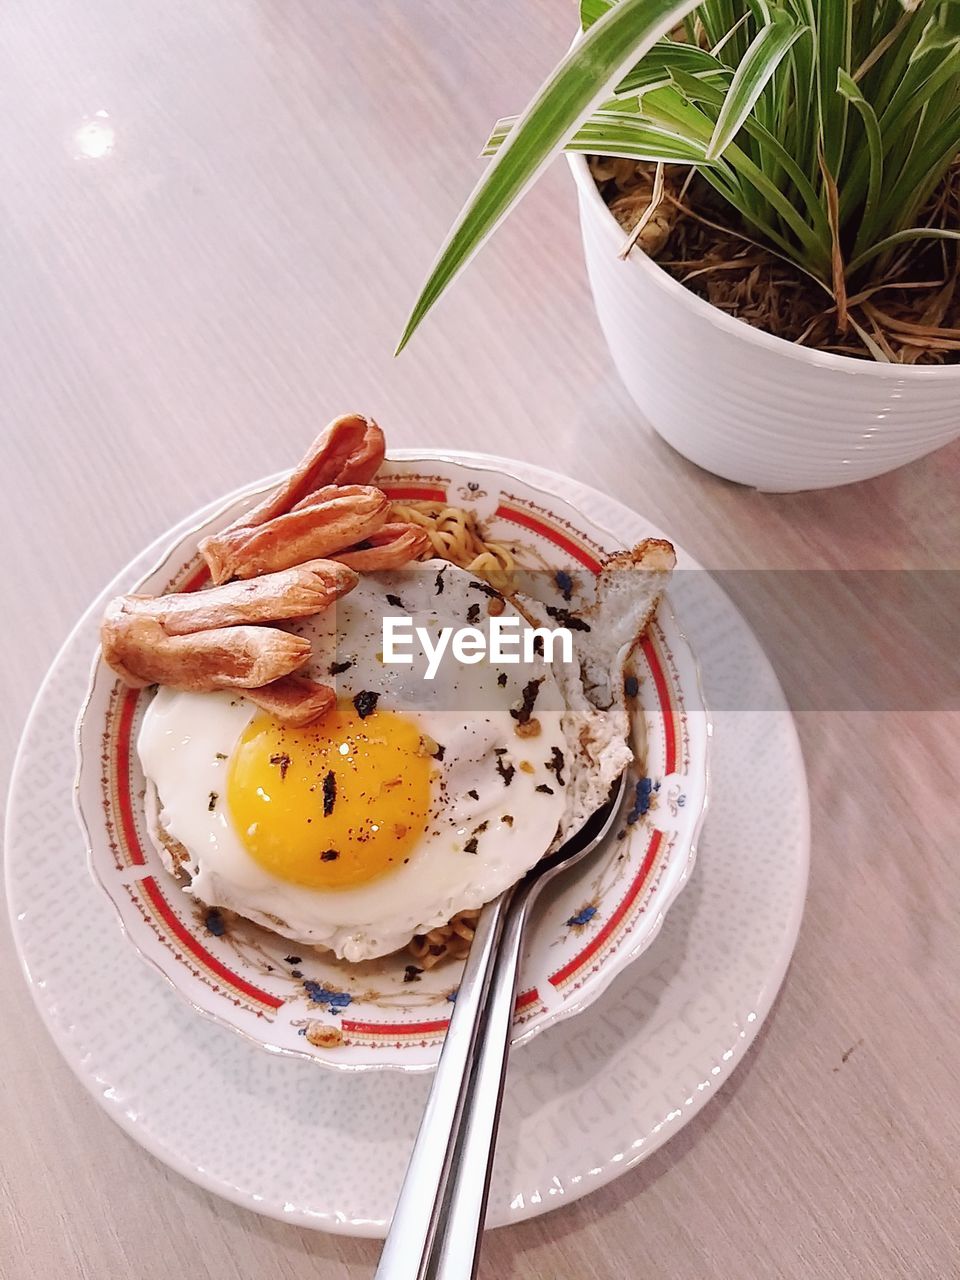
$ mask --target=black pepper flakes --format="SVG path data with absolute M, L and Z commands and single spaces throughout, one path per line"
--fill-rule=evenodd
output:
M 331 862 L 337 860 L 340 855 L 337 850 L 330 848 L 321 852 L 320 857 L 321 861 L 326 862 Z
M 444 580 L 444 569 L 440 569 L 437 573 L 435 579 L 436 594 L 438 595 L 442 593 L 445 585 Z
M 222 761 L 228 759 L 227 754 L 220 752 L 215 753 L 215 758 Z
M 553 746 L 552 753 L 550 761 L 546 762 L 545 766 L 547 770 L 554 773 L 556 777 L 558 785 L 563 786 L 564 780 L 562 773 L 565 763 L 563 752 L 559 747 Z
M 476 836 L 471 836 L 464 845 L 464 852 L 471 854 L 476 854 L 478 851 L 478 841 Z
M 549 795 L 554 795 L 554 790 L 547 784 L 539 784 L 535 789 L 537 792 Z
M 353 698 L 353 704 L 360 718 L 364 719 L 375 712 L 380 695 L 376 692 L 370 691 L 362 691 Z
M 505 687 L 507 683 L 507 672 L 500 672 L 497 678 L 497 682 L 500 687 Z
M 473 800 L 479 800 L 479 794 L 476 789 L 469 789 L 466 794 Z
M 468 607 L 466 618 L 469 625 L 474 626 L 478 624 L 480 616 L 480 604 L 475 602 Z
M 332 662 L 328 667 L 329 674 L 335 676 L 348 670 L 354 665 L 352 660 L 346 660 Z
M 408 983 L 420 981 L 420 976 L 424 970 L 415 965 L 410 964 L 405 967 L 403 981 L 404 983 Z
M 209 791 L 208 807 L 208 811 L 213 812 L 216 806 L 218 798 L 218 793 L 214 791 Z
M 336 777 L 333 770 L 329 770 L 324 777 L 322 785 L 323 805 L 323 814 L 326 818 L 332 814 L 336 803 L 337 790 Z
M 512 827 L 514 823 L 514 817 L 510 814 L 503 814 L 500 820 L 502 824 L 508 827 Z
M 291 970 L 291 977 L 298 979 L 303 978 L 303 973 L 299 968 L 295 968 Z
M 279 767 L 281 782 L 285 779 L 288 770 L 291 762 L 289 754 L 285 753 L 277 753 L 270 756 L 269 763 Z
M 391 607 L 398 609 L 405 609 L 401 599 L 398 595 L 388 593 L 386 596 L 387 603 L 391 605 Z
M 302 958 L 298 955 L 289 955 L 284 958 L 286 963 L 290 965 L 297 966 L 302 962 Z

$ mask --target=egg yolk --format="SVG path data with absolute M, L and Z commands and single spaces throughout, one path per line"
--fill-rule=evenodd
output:
M 306 886 L 322 888 L 347 888 L 365 883 L 404 864 L 425 828 L 430 802 L 430 776 L 433 762 L 423 749 L 421 732 L 414 722 L 394 712 L 374 710 L 362 718 L 350 703 L 339 704 L 315 725 L 299 728 L 286 727 L 265 714 L 254 716 L 235 747 L 228 769 L 227 803 L 234 826 L 249 855 L 275 878 Z

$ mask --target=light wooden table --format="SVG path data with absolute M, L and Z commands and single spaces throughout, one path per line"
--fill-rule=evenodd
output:
M 547 178 L 398 361 L 390 351 L 436 247 L 478 170 L 474 157 L 492 119 L 519 106 L 567 41 L 576 16 L 570 3 L 518 0 L 320 3 L 310 0 L 34 0 L 4 5 L 0 23 L 0 380 L 4 637 L 3 754 L 9 761 L 33 691 L 72 620 L 129 555 L 204 501 L 289 461 L 328 416 L 356 407 L 381 419 L 393 444 L 488 448 L 569 471 L 640 508 L 710 567 L 958 567 L 958 447 L 867 485 L 798 497 L 759 496 L 697 472 L 643 427 L 614 374 L 591 309 L 579 251 L 572 187 L 561 168 Z M 928 713 L 809 712 L 799 716 L 813 799 L 813 873 L 807 916 L 786 988 L 748 1063 L 684 1133 L 637 1170 L 578 1204 L 487 1238 L 484 1277 L 655 1277 L 659 1280 L 943 1279 L 959 1275 L 958 1246 L 960 871 L 957 856 L 957 714 Z M 170 1280 L 300 1280 L 371 1275 L 378 1246 L 295 1230 L 219 1202 L 167 1171 L 115 1128 L 69 1075 L 33 1012 L 3 928 L 0 1010 L 0 1272 L 6 1280 Z M 837 619 L 816 621 L 821 645 L 852 649 L 859 639 Z M 910 662 L 911 621 L 902 622 L 903 663 Z

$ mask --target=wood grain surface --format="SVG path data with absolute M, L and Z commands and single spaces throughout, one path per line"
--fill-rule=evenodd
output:
M 3 763 L 10 761 L 34 688 L 81 608 L 132 553 L 203 502 L 290 461 L 325 419 L 347 409 L 375 414 L 395 445 L 481 447 L 565 470 L 645 512 L 710 568 L 958 568 L 958 446 L 884 478 L 848 489 L 779 498 L 747 491 L 697 471 L 650 432 L 618 383 L 596 324 L 582 267 L 572 183 L 558 166 L 463 278 L 398 361 L 390 354 L 410 304 L 447 226 L 480 169 L 475 157 L 493 118 L 519 107 L 569 39 L 576 13 L 568 0 L 464 3 L 302 0 L 11 0 L 0 15 L 0 456 L 3 491 Z M 697 1119 L 642 1167 L 579 1203 L 487 1237 L 482 1277 L 655 1277 L 659 1280 L 878 1280 L 958 1277 L 960 871 L 957 856 L 958 712 L 938 708 L 935 669 L 926 710 L 808 710 L 798 714 L 813 800 L 813 869 L 807 916 L 785 990 L 748 1061 Z M 295 1230 L 219 1202 L 165 1169 L 115 1128 L 68 1073 L 34 1013 L 5 929 L 0 930 L 0 1272 L 5 1280 L 241 1280 L 369 1277 L 378 1245 Z M 822 662 L 856 651 L 862 635 L 841 613 L 814 626 Z M 903 668 L 923 638 L 915 618 L 895 619 Z M 791 672 L 802 705 L 816 666 Z

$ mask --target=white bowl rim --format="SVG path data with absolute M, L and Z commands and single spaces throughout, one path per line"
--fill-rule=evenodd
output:
M 843 374 L 895 382 L 945 381 L 960 380 L 960 363 L 951 365 L 909 365 L 868 360 L 804 347 L 759 329 L 740 319 L 717 308 L 678 282 L 643 251 L 638 249 L 631 252 L 627 261 L 646 274 L 654 285 L 722 331 L 781 357 Z M 579 191 L 589 206 L 599 214 L 614 254 L 622 247 L 624 234 L 605 203 L 591 174 L 585 154 L 566 152 L 566 157 Z

